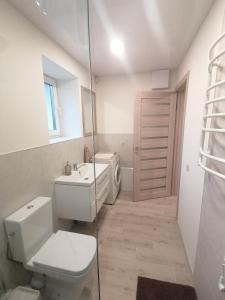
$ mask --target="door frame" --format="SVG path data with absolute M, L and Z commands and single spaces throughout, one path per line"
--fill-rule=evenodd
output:
M 178 214 L 179 201 L 180 185 L 180 181 L 182 161 L 183 148 L 184 134 L 185 121 L 186 111 L 187 100 L 188 90 L 189 78 L 190 72 L 187 72 L 185 75 L 179 82 L 175 88 L 175 92 L 177 93 L 177 103 L 176 120 L 175 129 L 174 150 L 173 163 L 172 180 L 172 184 L 171 195 L 177 197 L 177 216 Z
M 181 169 L 183 148 L 184 132 L 185 123 L 186 109 L 188 90 L 190 72 L 188 71 L 182 79 L 178 83 L 174 90 L 164 90 L 163 92 L 177 92 L 177 99 L 176 120 L 174 134 L 175 134 L 174 143 L 174 151 L 172 167 L 172 177 L 171 196 L 177 196 L 177 215 L 178 213 L 179 202 L 180 184 Z M 137 118 L 137 116 L 140 112 L 140 108 L 136 100 L 135 102 L 134 113 L 134 117 Z M 153 91 L 149 92 L 138 92 L 136 99 L 141 97 L 143 94 L 147 95 L 150 93 L 155 92 Z M 134 185 L 136 184 L 135 180 L 136 176 L 134 176 Z M 182 97 L 179 97 L 179 94 L 182 94 Z M 135 148 L 134 150 L 133 152 L 135 152 Z M 135 135 L 134 138 L 135 141 Z M 135 200 L 135 194 L 134 197 Z M 161 91 L 156 91 L 159 92 Z M 135 193 L 135 188 L 134 191 Z

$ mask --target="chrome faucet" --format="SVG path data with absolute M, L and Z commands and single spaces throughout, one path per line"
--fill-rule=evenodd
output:
M 79 163 L 81 164 L 75 163 L 74 162 L 73 167 L 74 171 L 78 171 L 81 167 L 85 165 L 85 163 Z

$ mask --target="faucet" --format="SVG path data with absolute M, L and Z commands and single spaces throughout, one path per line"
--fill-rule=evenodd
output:
M 80 169 L 81 167 L 85 166 L 85 163 L 81 163 L 81 164 L 76 163 L 74 164 L 73 165 L 73 169 L 74 171 L 78 171 L 79 174 L 81 174 Z
M 79 171 L 80 168 L 86 164 L 84 163 L 79 163 L 81 164 L 75 163 L 74 162 L 73 167 L 74 171 Z

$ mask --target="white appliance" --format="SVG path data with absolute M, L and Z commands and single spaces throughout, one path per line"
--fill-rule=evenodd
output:
M 45 293 L 44 297 L 52 299 L 65 300 L 71 300 L 78 299 L 84 289 L 90 287 L 89 282 L 92 271 L 96 261 L 96 239 L 91 236 L 78 234 L 70 232 L 62 231 L 53 232 L 53 215 L 51 198 L 42 197 L 38 197 L 5 219 L 5 224 L 11 255 L 13 260 L 23 263 L 25 269 L 31 270 L 36 278 L 43 281 L 45 288 Z
M 110 168 L 109 173 L 110 183 L 109 181 L 110 186 L 110 190 L 109 195 L 105 201 L 104 203 L 109 204 L 114 204 L 115 201 L 117 197 L 118 193 L 120 189 L 121 180 L 120 167 L 120 159 L 118 154 L 116 153 L 96 153 L 95 156 L 95 161 L 96 163 L 100 163 L 109 164 Z

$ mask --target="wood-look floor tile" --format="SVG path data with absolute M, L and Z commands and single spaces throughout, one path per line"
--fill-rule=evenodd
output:
M 176 220 L 176 210 L 177 202 L 176 197 L 171 197 L 138 202 L 132 202 L 132 194 L 128 193 L 121 193 L 116 201 L 115 205 L 104 205 L 98 216 L 99 261 L 101 292 L 101 300 L 136 300 L 137 277 L 141 276 L 183 284 L 193 285 L 192 276 L 186 258 L 183 244 Z M 77 224 L 73 227 L 76 232 L 82 231 L 90 234 L 94 227 L 82 225 L 81 227 Z

